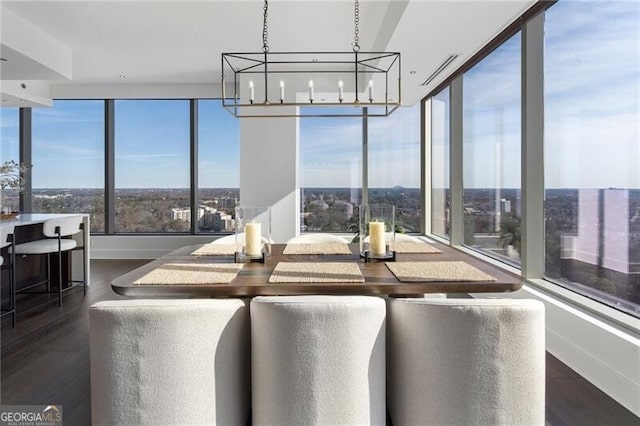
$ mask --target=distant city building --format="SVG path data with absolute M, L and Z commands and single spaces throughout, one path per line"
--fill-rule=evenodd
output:
M 503 198 L 501 200 L 501 209 L 503 213 L 510 213 L 511 211 L 511 201 Z
M 191 212 L 190 208 L 172 208 L 171 211 L 171 220 L 178 220 L 182 221 L 191 222 Z M 198 219 L 202 218 L 206 210 L 211 208 L 203 206 L 198 207 L 197 215 Z
M 214 232 L 232 232 L 235 228 L 235 221 L 230 214 L 223 213 L 214 209 L 210 209 L 205 212 L 203 216 L 199 221 L 199 226 L 204 229 L 210 230 Z
M 190 222 L 191 220 L 191 210 L 188 208 L 184 209 L 184 208 L 175 208 L 171 209 L 171 220 L 177 220 Z
M 235 221 L 231 215 L 217 210 L 217 209 L 207 206 L 199 206 L 197 215 L 198 219 L 198 227 L 204 230 L 207 230 L 215 232 L 230 232 L 235 230 Z M 171 219 L 189 222 L 191 221 L 191 212 L 190 208 L 173 208 L 171 211 Z M 226 199 L 231 200 L 230 203 L 238 201 L 233 199 Z
M 222 197 L 220 198 L 213 199 L 215 204 L 218 209 L 233 209 L 237 206 L 238 202 L 238 198 Z

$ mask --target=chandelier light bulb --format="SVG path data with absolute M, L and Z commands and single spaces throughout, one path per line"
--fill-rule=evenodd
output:
M 310 80 L 309 83 L 309 99 L 310 103 L 313 103 L 314 97 L 314 84 L 313 80 Z
M 338 83 L 339 92 L 339 96 L 338 96 L 340 104 L 342 102 L 344 98 L 344 94 L 343 90 L 344 84 L 342 80 L 341 79 Z
M 250 103 L 252 103 L 254 102 L 255 94 L 254 83 L 252 80 L 250 81 L 249 82 L 250 95 L 249 97 Z
M 374 99 L 373 92 L 373 88 L 374 84 L 373 80 L 370 80 L 369 83 L 368 87 L 369 91 L 369 98 L 370 102 L 373 102 L 373 97 Z
M 284 92 L 285 84 L 283 80 L 281 80 L 279 84 L 280 84 L 280 102 L 283 103 L 284 101 Z

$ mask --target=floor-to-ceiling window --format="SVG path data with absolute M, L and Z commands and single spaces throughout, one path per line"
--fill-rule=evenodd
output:
M 463 160 L 464 244 L 514 263 L 519 263 L 520 249 L 520 222 L 521 200 L 520 184 L 521 104 L 521 36 L 518 32 L 463 75 Z
M 214 232 L 219 233 L 232 232 L 235 228 L 235 221 L 234 210 L 239 201 L 239 121 L 221 107 L 221 100 L 198 100 L 198 200 L 197 204 L 198 212 L 198 222 L 197 231 L 202 232 Z
M 115 221 L 116 233 L 188 232 L 191 228 L 190 213 L 190 109 L 188 100 L 115 100 Z
M 301 204 L 301 230 L 312 232 L 345 232 L 357 230 L 358 219 L 355 208 L 361 203 L 362 183 L 362 118 L 339 118 L 309 118 L 300 120 L 300 146 Z
M 450 89 L 446 87 L 431 98 L 431 218 L 431 233 L 446 238 L 450 237 L 451 214 L 450 171 Z
M 11 166 L 11 162 L 19 165 L 19 108 L 0 108 L 0 165 L 7 168 L 7 170 L 12 169 L 14 174 L 16 169 Z M 11 211 L 18 211 L 19 207 L 19 192 L 15 189 L 8 186 L 9 182 L 2 183 L 3 188 L 0 188 L 0 204 L 4 210 L 5 207 Z
M 89 213 L 92 232 L 103 232 L 105 220 L 104 201 L 104 100 L 54 100 L 52 107 L 32 108 L 32 211 L 36 213 Z
M 399 107 L 391 116 L 384 118 L 369 118 L 367 127 L 368 135 L 368 202 L 374 204 L 388 204 L 396 206 L 396 229 L 400 232 L 420 232 L 421 209 L 420 181 L 420 103 L 412 107 Z
M 640 27 L 640 3 L 632 1 L 590 2 L 560 1 L 547 10 L 545 18 L 544 104 L 545 130 L 545 277 L 564 286 L 636 315 L 640 313 Z

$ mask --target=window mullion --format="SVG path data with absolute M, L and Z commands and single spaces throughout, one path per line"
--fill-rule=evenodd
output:
M 522 121 L 521 154 L 522 172 L 521 176 L 522 198 L 522 213 L 521 246 L 522 276 L 528 279 L 542 278 L 544 274 L 545 260 L 544 233 L 544 99 L 543 78 L 544 68 L 543 61 L 544 39 L 544 13 L 540 13 L 526 23 L 522 31 Z
M 20 108 L 19 119 L 19 163 L 32 165 L 32 108 Z M 32 167 L 29 167 L 24 174 L 23 189 L 19 196 L 19 210 L 23 213 L 32 213 Z
M 464 225 L 463 210 L 463 85 L 462 76 L 459 76 L 451 82 L 450 97 L 450 182 L 451 204 L 451 227 L 450 244 L 454 246 L 462 245 L 464 241 L 464 236 L 463 223 Z
M 190 202 L 191 224 L 191 233 L 196 234 L 198 230 L 198 147 L 198 100 L 192 99 L 190 101 L 190 161 L 191 165 L 190 170 Z

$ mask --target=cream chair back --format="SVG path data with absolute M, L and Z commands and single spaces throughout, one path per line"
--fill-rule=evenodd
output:
M 71 217 L 58 218 L 47 220 L 43 225 L 43 232 L 45 236 L 50 238 L 59 236 L 56 232 L 56 228 L 59 227 L 60 231 L 60 236 L 64 237 L 67 236 L 73 235 L 79 232 L 81 228 L 80 228 L 83 218 L 80 216 L 69 216 Z

